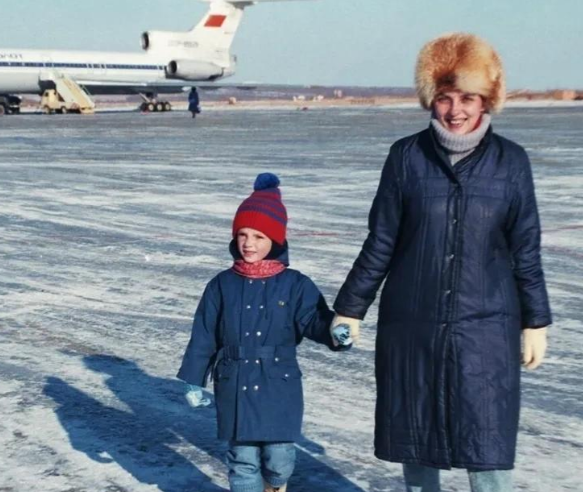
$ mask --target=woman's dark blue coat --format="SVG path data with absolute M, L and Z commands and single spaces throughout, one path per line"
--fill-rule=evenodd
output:
M 250 279 L 239 275 L 232 270 L 223 271 L 209 282 L 196 311 L 191 336 L 178 377 L 190 384 L 205 386 L 210 374 L 214 371 L 214 391 L 217 410 L 219 439 L 241 441 L 295 441 L 300 438 L 303 413 L 302 375 L 296 357 L 296 346 L 306 337 L 324 344 L 333 349 L 329 328 L 333 315 L 320 291 L 307 276 L 288 268 L 281 273 L 265 279 Z M 287 250 L 278 258 L 287 264 Z
M 390 461 L 421 464 L 439 468 L 461 467 L 476 470 L 509 469 L 513 467 L 519 416 L 521 347 L 521 328 L 549 326 L 551 317 L 540 256 L 540 228 L 530 163 L 522 147 L 489 131 L 477 149 L 453 168 L 430 128 L 393 144 L 369 216 L 369 235 L 333 306 L 338 314 L 363 319 L 385 277 L 380 303 L 376 351 L 377 406 L 376 410 L 375 453 L 378 458 Z

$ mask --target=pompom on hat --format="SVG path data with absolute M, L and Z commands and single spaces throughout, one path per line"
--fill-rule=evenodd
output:
M 500 112 L 504 104 L 506 96 L 505 78 L 501 60 L 499 56 L 490 44 L 474 35 L 465 33 L 454 33 L 441 36 L 424 45 L 418 56 L 415 75 L 417 93 L 423 108 L 430 110 L 436 95 L 440 92 L 458 90 L 465 93 L 478 94 L 484 98 L 486 107 L 489 111 Z
M 232 233 L 234 238 L 240 229 L 247 227 L 260 231 L 273 241 L 283 246 L 286 240 L 287 216 L 287 212 L 282 200 L 279 188 L 280 181 L 276 175 L 271 173 L 263 173 L 258 175 L 255 181 L 253 193 L 241 203 L 236 213 L 233 223 Z

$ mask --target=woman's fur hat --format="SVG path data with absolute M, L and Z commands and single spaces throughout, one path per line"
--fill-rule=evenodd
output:
M 486 108 L 494 112 L 499 112 L 503 107 L 506 95 L 504 72 L 500 58 L 494 49 L 486 42 L 475 35 L 464 33 L 453 33 L 444 35 L 433 40 L 424 45 L 419 54 L 416 67 L 416 89 L 422 106 L 430 111 L 435 96 L 442 91 L 454 90 L 481 95 L 485 101 Z

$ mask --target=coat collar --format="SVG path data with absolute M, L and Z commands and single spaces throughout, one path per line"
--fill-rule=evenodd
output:
M 485 150 L 489 145 L 492 139 L 493 130 L 491 124 L 484 137 L 476 148 L 472 153 L 461 160 L 453 167 L 451 163 L 447 151 L 441 146 L 433 128 L 430 126 L 426 131 L 422 132 L 421 139 L 423 148 L 427 150 L 431 154 L 432 160 L 437 160 L 449 178 L 459 184 L 459 178 L 462 173 L 481 158 Z

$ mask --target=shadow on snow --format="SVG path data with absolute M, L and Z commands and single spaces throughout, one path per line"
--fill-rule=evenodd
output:
M 84 363 L 91 370 L 108 375 L 106 383 L 117 399 L 127 406 L 127 410 L 109 406 L 56 377 L 48 378 L 43 392 L 57 403 L 56 413 L 62 426 L 68 433 L 72 447 L 99 463 L 115 462 L 141 483 L 155 485 L 163 492 L 183 492 L 190 489 L 199 492 L 225 492 L 224 488 L 218 486 L 196 465 L 215 470 L 220 466 L 222 475 L 228 473 L 223 463 L 227 445 L 216 438 L 216 417 L 214 408 L 190 409 L 184 399 L 184 382 L 149 376 L 133 362 L 109 355 L 91 355 L 84 358 Z M 299 492 L 315 490 L 322 492 L 365 492 L 327 465 L 311 455 L 324 453 L 324 448 L 304 438 L 299 444 L 297 466 L 290 483 L 290 489 Z

